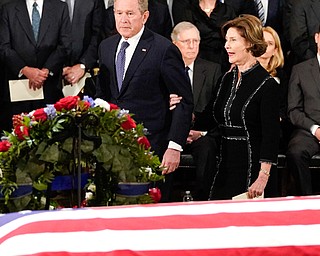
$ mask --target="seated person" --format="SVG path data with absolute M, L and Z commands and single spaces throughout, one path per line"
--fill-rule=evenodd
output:
M 288 79 L 286 74 L 283 69 L 284 61 L 284 57 L 281 45 L 281 42 L 277 32 L 271 27 L 268 26 L 263 28 L 264 39 L 267 43 L 267 49 L 265 53 L 256 59 L 260 62 L 260 63 L 279 84 L 281 93 L 280 112 L 279 114 L 280 118 L 281 131 L 280 140 L 280 144 L 279 153 L 285 154 L 293 127 L 288 117 L 287 112 L 287 105 L 288 83 Z
M 212 115 L 204 111 L 211 98 L 213 89 L 221 75 L 221 69 L 219 64 L 207 61 L 197 57 L 199 50 L 200 34 L 197 28 L 191 22 L 180 22 L 175 26 L 171 35 L 172 41 L 180 50 L 186 67 L 186 71 L 191 81 L 194 100 L 194 105 L 193 122 L 186 145 L 184 148 L 184 153 L 191 153 L 194 159 L 196 166 L 196 190 L 193 194 L 195 200 L 208 200 L 211 186 L 215 172 L 217 147 L 216 139 L 212 131 L 214 123 Z M 171 95 L 171 102 L 172 110 L 178 102 L 180 98 L 176 95 Z
M 289 142 L 287 154 L 287 163 L 288 171 L 291 172 L 295 180 L 297 190 L 295 195 L 308 195 L 313 194 L 311 178 L 309 167 L 312 156 L 320 152 L 320 95 L 319 84 L 320 70 L 319 66 L 320 58 L 320 27 L 317 33 L 316 31 L 314 38 L 317 45 L 317 56 L 301 63 L 297 64 L 293 67 L 289 83 L 288 94 L 288 115 L 295 129 Z

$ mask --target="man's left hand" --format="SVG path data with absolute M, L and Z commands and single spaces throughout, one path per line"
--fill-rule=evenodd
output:
M 66 80 L 71 84 L 75 84 L 76 83 L 84 76 L 85 72 L 85 70 L 80 67 L 80 64 L 78 64 L 71 67 L 65 67 L 63 70 L 63 75 Z

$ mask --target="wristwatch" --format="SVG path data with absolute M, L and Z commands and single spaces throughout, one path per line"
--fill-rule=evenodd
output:
M 86 66 L 85 65 L 81 63 L 80 66 L 81 69 L 85 70 L 86 68 Z

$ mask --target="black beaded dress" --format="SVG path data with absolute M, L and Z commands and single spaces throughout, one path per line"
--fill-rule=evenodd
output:
M 253 67 L 241 74 L 240 80 L 237 87 L 239 70 L 235 67 L 223 77 L 217 91 L 216 99 L 213 105 L 213 115 L 219 127 L 221 135 L 221 143 L 218 170 L 211 189 L 210 199 L 230 199 L 234 196 L 246 192 L 248 188 L 258 177 L 261 162 L 271 163 L 276 167 L 279 141 L 279 101 L 280 89 L 278 84 L 258 62 Z M 272 168 L 270 177 L 265 190 L 265 197 L 277 196 L 277 178 L 276 168 Z

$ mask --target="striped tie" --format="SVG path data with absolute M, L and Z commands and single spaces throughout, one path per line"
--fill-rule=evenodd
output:
M 258 16 L 262 23 L 263 26 L 265 24 L 264 19 L 265 19 L 265 15 L 263 5 L 261 0 L 255 0 L 255 4 L 257 12 L 258 12 Z

